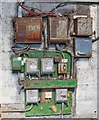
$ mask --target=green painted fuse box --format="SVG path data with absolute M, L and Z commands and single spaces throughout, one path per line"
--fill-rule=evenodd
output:
M 21 71 L 21 62 L 22 58 L 20 57 L 13 57 L 11 61 L 12 61 L 12 71 Z

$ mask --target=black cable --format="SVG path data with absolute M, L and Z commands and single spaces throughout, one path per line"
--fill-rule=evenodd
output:
M 23 5 L 24 7 L 29 8 L 32 10 L 37 10 L 43 13 L 43 11 L 39 9 L 34 7 L 30 7 L 25 5 Z
M 55 10 L 60 7 L 66 6 L 68 4 L 66 3 L 62 2 L 60 3 L 55 7 L 51 10 L 49 11 L 51 12 Z
M 61 51 L 67 46 L 64 44 L 56 44 L 56 49 L 60 51 Z
M 92 40 L 92 44 L 93 43 L 99 40 L 99 35 L 96 39 Z

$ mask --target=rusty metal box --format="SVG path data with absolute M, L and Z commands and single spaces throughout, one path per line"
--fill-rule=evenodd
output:
M 77 36 L 90 36 L 92 33 L 92 23 L 93 19 L 90 17 L 79 17 L 75 19 L 74 22 L 74 31 Z
M 68 18 L 66 17 L 50 17 L 49 20 L 49 28 L 48 26 L 49 32 L 49 43 L 65 43 L 67 41 L 68 35 Z
M 30 18 L 26 17 L 28 18 L 17 18 L 16 21 L 16 25 L 15 23 L 16 29 L 16 38 L 15 42 L 18 43 L 41 43 L 42 39 L 42 18 L 37 18 L 39 17 L 35 18 Z

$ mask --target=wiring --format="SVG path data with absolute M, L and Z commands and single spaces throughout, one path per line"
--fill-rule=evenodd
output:
M 13 50 L 22 51 L 23 50 L 30 49 L 30 46 L 27 45 L 26 47 L 22 48 L 17 48 L 13 46 L 12 49 Z
M 27 11 L 30 16 L 39 16 L 44 17 L 50 15 L 54 15 L 55 14 L 52 10 L 52 12 L 45 13 L 40 10 L 36 9 L 37 8 L 33 9 L 32 7 L 33 10 L 31 10 L 27 8 L 23 5 L 22 5 L 20 1 L 18 1 L 18 4 L 21 6 L 23 10 Z M 38 10 L 39 11 L 36 11 L 34 10 Z
M 56 49 L 60 51 L 61 51 L 67 46 L 64 44 L 56 44 Z
M 55 7 L 50 10 L 50 12 L 54 11 L 60 7 L 63 7 L 67 5 L 67 4 L 68 3 L 62 2 L 60 3 Z
M 31 104 L 30 108 L 29 108 L 25 110 L 18 110 L 15 108 L 9 107 L 13 110 L 8 111 L 6 110 L 7 111 L 2 111 L 2 113 L 10 113 L 14 112 L 12 113 L 17 112 L 21 112 L 22 113 L 30 111 L 33 107 L 33 104 Z
M 23 10 L 25 10 L 30 16 L 41 16 L 41 17 L 52 16 L 52 15 L 55 15 L 55 10 L 58 9 L 59 7 L 62 7 L 67 5 L 67 3 L 62 2 L 58 4 L 57 6 L 51 9 L 48 13 L 46 13 L 41 10 L 33 7 L 29 7 L 21 4 L 21 0 L 20 1 L 18 1 L 19 6 L 21 6 Z M 31 8 L 29 9 L 29 8 Z M 30 10 L 31 9 L 31 10 Z
M 33 107 L 33 104 L 31 104 L 30 108 L 26 109 L 25 112 L 26 112 L 30 111 Z
M 69 26 L 68 30 L 70 30 L 72 28 L 74 21 L 73 22 L 73 17 L 69 16 Z
M 99 35 L 96 39 L 92 40 L 92 44 L 93 43 L 99 40 Z

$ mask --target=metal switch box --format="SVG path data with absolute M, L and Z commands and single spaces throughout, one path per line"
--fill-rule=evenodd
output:
M 38 103 L 39 100 L 38 95 L 38 90 L 26 90 L 26 102 L 27 104 Z
M 67 89 L 56 89 L 56 102 L 66 102 L 67 100 Z
M 68 34 L 68 18 L 66 17 L 50 17 L 49 20 L 49 25 L 48 29 L 50 29 L 49 34 L 49 43 L 65 43 L 66 42 L 68 37 L 67 38 Z
M 89 17 L 90 18 L 86 17 L 79 17 L 75 19 L 74 22 L 74 31 L 77 36 L 90 36 L 92 33 L 92 21 L 93 19 Z
M 16 21 L 16 25 L 15 23 L 16 27 L 16 38 L 15 42 L 18 43 L 41 43 L 42 39 L 42 18 L 30 18 L 26 17 L 28 18 L 17 18 Z

